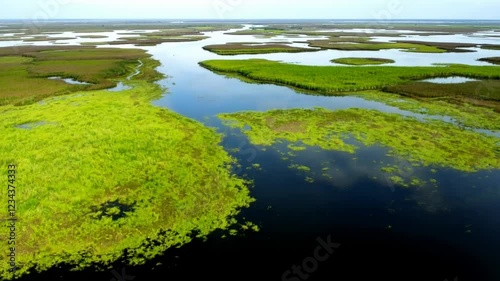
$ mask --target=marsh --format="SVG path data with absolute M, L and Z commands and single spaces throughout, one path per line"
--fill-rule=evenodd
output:
M 9 30 L 1 46 L 30 45 L 30 49 L 0 49 L 0 64 L 16 71 L 15 79 L 27 79 L 34 84 L 60 74 L 94 85 L 71 85 L 50 79 L 42 96 L 24 89 L 23 95 L 10 95 L 4 90 L 1 110 L 4 162 L 13 157 L 4 151 L 15 150 L 30 170 L 24 181 L 40 188 L 24 195 L 26 218 L 30 220 L 27 254 L 37 254 L 42 269 L 27 271 L 19 280 L 106 280 L 113 277 L 98 264 L 119 268 L 128 265 L 127 271 L 141 280 L 175 279 L 180 280 L 233 278 L 230 272 L 242 273 L 238 280 L 278 280 L 295 264 L 300 264 L 317 246 L 317 237 L 328 237 L 341 245 L 308 280 L 443 280 L 453 275 L 465 280 L 494 280 L 500 277 L 496 262 L 500 257 L 500 203 L 500 116 L 498 112 L 500 68 L 485 58 L 499 57 L 500 51 L 482 45 L 499 46 L 498 23 L 459 22 L 447 27 L 432 23 L 413 29 L 403 24 L 367 31 L 360 23 L 248 22 L 123 25 L 106 28 L 79 24 L 48 28 L 54 38 L 66 37 L 64 47 L 56 47 L 49 41 L 24 42 L 19 32 Z M 53 199 L 63 211 L 51 219 L 71 218 L 74 223 L 85 221 L 84 227 L 66 230 L 53 238 L 43 236 L 50 222 L 48 214 L 58 211 L 48 202 Z M 279 46 L 265 51 L 237 50 L 228 56 L 207 50 L 206 46 L 244 46 Z M 56 154 L 61 165 L 41 170 L 28 159 L 35 159 L 47 167 Z M 91 254 L 79 261 L 78 251 L 101 241 Z M 57 237 L 75 251 L 65 261 Z M 380 48 L 362 50 L 348 46 L 374 41 Z M 344 44 L 342 50 L 325 47 L 346 40 L 354 44 Z M 12 85 L 13 71 L 6 71 L 4 84 Z M 73 69 L 63 67 L 66 60 L 77 61 Z M 50 140 L 52 144 L 39 151 L 35 148 Z M 57 178 L 56 197 L 49 192 Z M 105 207 L 117 201 L 125 208 Z M 151 40 L 146 46 L 137 43 L 142 39 Z M 468 52 L 454 52 L 454 48 L 466 48 Z M 91 229 L 98 229 L 99 237 L 91 235 Z M 349 67 L 331 63 L 347 61 Z M 91 48 L 83 43 L 102 43 Z M 83 205 L 82 214 L 72 210 Z M 79 244 L 73 241 L 66 237 L 79 237 Z M 48 257 L 55 253 L 59 255 L 56 261 Z M 121 231 L 134 237 L 127 240 Z M 26 129 L 23 124 L 37 124 Z

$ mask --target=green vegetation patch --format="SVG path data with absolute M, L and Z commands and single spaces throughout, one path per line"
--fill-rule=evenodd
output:
M 286 34 L 286 30 L 279 28 L 267 27 L 263 27 L 265 28 L 253 28 L 246 30 L 240 30 L 226 33 L 226 34 L 231 35 L 256 35 L 270 37 Z
M 331 62 L 348 65 L 379 65 L 383 64 L 394 63 L 395 61 L 390 59 L 376 58 L 356 58 L 352 57 L 354 58 L 340 58 L 331 60 Z
M 435 46 L 420 44 L 396 42 L 375 42 L 371 41 L 367 42 L 360 42 L 356 41 L 352 42 L 346 39 L 341 42 L 336 38 L 333 40 L 312 40 L 308 41 L 310 47 L 319 47 L 325 49 L 330 49 L 352 51 L 376 51 L 390 49 L 402 49 L 409 52 L 428 53 L 442 53 L 447 52 L 446 50 Z
M 160 37 L 146 36 L 141 36 L 139 37 L 124 37 L 120 38 L 116 41 L 107 42 L 107 44 L 112 45 L 122 45 L 129 44 L 137 46 L 155 46 L 162 43 L 181 42 L 185 42 L 198 41 L 209 38 L 205 36 L 164 36 Z
M 306 48 L 302 48 L 290 46 L 285 44 L 265 43 L 254 43 L 250 44 L 240 43 L 226 43 L 228 44 L 212 45 L 204 46 L 203 49 L 207 50 L 214 53 L 221 55 L 229 55 L 252 54 L 258 54 L 279 53 L 286 52 L 290 53 L 305 52 L 313 52 L 318 51 L 321 49 Z
M 443 98 L 423 99 L 416 99 L 408 97 L 400 96 L 380 91 L 364 91 L 353 94 L 364 99 L 380 102 L 404 110 L 422 114 L 441 116 L 448 116 L 452 118 L 461 126 L 480 129 L 484 129 L 496 131 L 500 131 L 500 114 L 496 113 L 490 108 L 474 106 L 469 103 L 452 102 L 448 99 Z M 478 92 L 489 91 L 489 88 L 479 88 Z M 470 100 L 472 103 L 474 100 Z
M 77 37 L 84 39 L 101 39 L 108 38 L 108 36 L 104 35 L 80 35 Z
M 358 67 L 342 66 L 311 66 L 299 65 L 261 59 L 251 59 L 247 60 L 209 60 L 200 62 L 201 66 L 211 70 L 234 75 L 259 82 L 281 84 L 305 90 L 314 91 L 318 94 L 327 95 L 337 95 L 342 92 L 348 92 L 377 89 L 383 89 L 384 87 L 406 83 L 427 78 L 459 76 L 482 79 L 500 79 L 500 67 L 492 66 L 451 65 L 430 67 L 411 67 L 377 66 Z
M 253 201 L 246 186 L 247 182 L 229 173 L 233 160 L 219 145 L 221 138 L 215 131 L 172 112 L 151 105 L 151 100 L 160 96 L 162 92 L 159 86 L 142 81 L 132 81 L 133 89 L 121 92 L 87 91 L 45 99 L 42 103 L 19 107 L 8 105 L 0 107 L 0 129 L 0 162 L 3 167 L 13 164 L 17 166 L 16 178 L 17 222 L 16 260 L 19 267 L 16 276 L 25 275 L 32 271 L 43 271 L 63 263 L 71 265 L 77 270 L 92 266 L 104 268 L 117 259 L 126 259 L 130 265 L 140 264 L 169 248 L 189 242 L 194 236 L 203 237 L 217 229 L 226 229 L 235 223 L 234 217 L 242 207 L 246 207 Z M 0 276 L 4 279 L 11 279 L 7 261 L 0 264 Z M 3 60 L 14 64 L 29 62 L 30 58 L 11 57 Z M 7 230 L 4 226 L 0 235 L 6 242 Z M 0 216 L 2 220 L 8 219 L 6 213 Z
M 456 52 L 460 53 L 469 52 L 474 52 L 473 50 L 461 49 L 464 48 L 472 48 L 481 46 L 478 44 L 464 43 L 442 42 L 435 42 L 415 41 L 394 41 L 397 43 L 413 44 L 418 45 L 423 45 L 431 47 L 435 47 L 440 49 L 445 50 L 448 52 Z
M 21 105 L 33 103 L 49 96 L 62 95 L 81 90 L 90 90 L 110 88 L 116 86 L 115 80 L 127 76 L 139 64 L 138 60 L 150 60 L 150 55 L 141 50 L 131 49 L 92 48 L 40 47 L 18 47 L 14 48 L 0 48 L 0 105 L 12 104 Z M 46 79 L 51 76 L 57 76 L 65 78 L 72 78 L 78 81 L 90 83 L 89 85 L 71 85 L 62 81 Z
M 279 140 L 284 140 L 294 143 L 300 141 L 309 146 L 318 146 L 326 150 L 333 150 L 349 152 L 353 152 L 358 148 L 345 140 L 351 137 L 368 146 L 379 144 L 383 145 L 391 149 L 391 154 L 406 157 L 410 162 L 448 167 L 464 171 L 475 171 L 485 169 L 500 169 L 500 155 L 499 142 L 497 138 L 461 129 L 451 124 L 434 120 L 425 122 L 395 114 L 382 113 L 374 110 L 356 109 L 333 111 L 318 108 L 313 110 L 298 109 L 286 110 L 275 110 L 267 112 L 248 112 L 218 115 L 226 125 L 242 129 L 253 144 L 269 146 Z
M 486 44 L 481 46 L 482 49 L 495 50 L 500 50 L 500 45 Z
M 48 41 L 66 40 L 78 39 L 74 37 L 58 37 L 40 36 L 39 36 L 31 38 L 23 39 L 24 42 L 31 42 Z
M 458 83 L 444 84 L 425 82 L 411 82 L 403 84 L 385 87 L 384 90 L 391 93 L 396 93 L 404 96 L 430 98 L 445 98 L 449 101 L 454 102 L 465 102 L 480 106 L 490 107 L 500 113 L 500 80 L 485 80 L 481 81 L 471 81 L 463 83 Z
M 483 58 L 477 60 L 479 61 L 488 62 L 493 64 L 500 65 L 500 57 L 489 57 L 487 58 Z

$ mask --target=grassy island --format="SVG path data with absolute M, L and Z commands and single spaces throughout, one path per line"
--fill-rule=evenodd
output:
M 383 64 L 394 63 L 395 61 L 390 59 L 376 58 L 356 58 L 352 57 L 354 58 L 343 58 L 335 59 L 331 60 L 331 62 L 348 65 L 379 65 Z

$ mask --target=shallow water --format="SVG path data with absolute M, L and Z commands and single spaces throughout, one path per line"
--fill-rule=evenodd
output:
M 231 59 L 262 58 L 307 64 L 330 65 L 329 60 L 338 57 L 377 57 L 395 59 L 397 65 L 431 65 L 435 63 L 463 63 L 484 65 L 474 59 L 500 52 L 481 50 L 477 53 L 443 54 L 418 54 L 392 50 L 373 52 L 326 51 L 298 54 L 245 55 L 229 57 L 220 56 L 201 49 L 205 45 L 232 42 L 266 42 L 271 40 L 249 36 L 226 35 L 222 32 L 207 32 L 211 38 L 198 42 L 168 43 L 153 47 L 142 47 L 163 63 L 158 69 L 169 77 L 158 82 L 168 89 L 168 93 L 153 103 L 157 106 L 168 108 L 190 118 L 195 119 L 225 134 L 222 144 L 228 151 L 237 148 L 240 152 L 230 152 L 243 166 L 234 173 L 254 181 L 250 194 L 258 200 L 239 215 L 261 226 L 261 232 L 220 239 L 220 233 L 215 233 L 206 241 L 197 240 L 178 249 L 172 249 L 143 266 L 127 267 L 127 273 L 136 276 L 135 280 L 302 280 L 281 278 L 285 272 L 312 255 L 319 238 L 325 240 L 329 238 L 342 245 L 319 265 L 319 269 L 309 274 L 307 280 L 454 280 L 500 280 L 500 274 L 496 261 L 500 259 L 500 186 L 500 170 L 469 173 L 438 167 L 412 167 L 408 173 L 406 160 L 387 156 L 389 149 L 381 146 L 367 147 L 351 140 L 361 148 L 354 154 L 322 150 L 316 147 L 308 147 L 303 151 L 291 151 L 285 141 L 266 148 L 254 145 L 238 130 L 224 127 L 216 114 L 252 110 L 264 111 L 274 109 L 325 107 L 331 109 L 366 108 L 421 118 L 425 116 L 355 97 L 330 97 L 306 95 L 282 86 L 245 83 L 237 79 L 215 74 L 199 66 L 198 61 L 218 58 Z M 419 187 L 404 188 L 392 185 L 380 168 L 394 164 L 405 178 L 416 177 L 437 182 L 437 187 L 429 184 Z M 34 276 L 35 280 L 62 279 L 71 280 L 107 280 L 114 277 L 108 272 L 96 273 L 87 271 L 76 273 L 54 270 L 44 275 Z M 312 168 L 312 173 L 304 173 L 288 168 L 293 164 L 305 165 Z M 321 172 L 323 168 L 328 168 L 327 177 Z M 314 183 L 306 182 L 306 177 L 312 178 Z M 254 164 L 260 164 L 260 169 L 255 169 Z
M 126 85 L 122 82 L 118 82 L 116 86 L 113 88 L 108 89 L 108 91 L 115 92 L 117 92 L 131 89 L 132 87 Z
M 453 76 L 455 77 L 436 78 L 421 80 L 421 82 L 426 82 L 440 84 L 456 84 L 469 82 L 480 81 L 478 80 L 465 77 Z
M 59 80 L 63 81 L 68 84 L 77 85 L 89 85 L 92 83 L 78 81 L 72 78 L 65 78 L 54 76 L 56 77 L 49 77 L 46 79 L 55 80 Z

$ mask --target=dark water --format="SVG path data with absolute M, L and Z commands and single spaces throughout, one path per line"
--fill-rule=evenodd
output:
M 229 149 L 242 146 L 242 153 L 235 153 L 243 167 L 235 171 L 254 180 L 252 195 L 258 200 L 248 209 L 243 210 L 240 216 L 257 223 L 261 228 L 259 232 L 221 239 L 221 233 L 214 233 L 205 241 L 195 241 L 178 249 L 170 249 L 165 255 L 138 267 L 126 267 L 126 273 L 135 276 L 135 280 L 432 280 L 441 281 L 459 276 L 458 280 L 496 280 L 500 231 L 498 182 L 500 178 L 497 172 L 483 172 L 467 174 L 443 168 L 431 176 L 439 182 L 439 188 L 429 186 L 410 188 L 392 187 L 371 177 L 379 174 L 380 165 L 370 164 L 382 160 L 386 163 L 397 163 L 386 156 L 387 149 L 382 147 L 362 148 L 354 155 L 342 152 L 325 152 L 313 147 L 297 153 L 291 160 L 284 161 L 279 151 L 287 153 L 286 143 L 277 144 L 263 152 L 260 147 L 252 147 L 242 135 L 235 132 L 228 132 L 230 136 L 224 139 L 223 145 Z M 319 240 L 341 244 L 306 278 L 293 279 L 292 274 L 282 279 L 283 274 L 294 265 L 301 265 L 306 258 L 314 256 L 315 249 L 320 245 Z M 289 169 L 290 162 L 311 166 L 313 172 L 319 163 L 332 162 L 333 179 L 316 180 L 313 184 L 304 181 L 305 174 Z M 114 277 L 111 272 L 94 273 L 90 272 L 65 274 L 58 278 L 62 271 L 52 271 L 37 280 L 68 280 L 109 280 Z M 429 167 L 416 170 L 414 174 L 431 175 Z M 249 168 L 259 162 L 261 170 Z M 118 264 L 114 267 L 120 272 L 123 266 Z M 327 252 L 322 250 L 320 254 L 324 256 Z
M 500 280 L 500 254 L 500 170 L 469 173 L 435 167 L 414 167 L 408 177 L 437 180 L 437 187 L 429 184 L 419 187 L 402 188 L 389 183 L 380 168 L 389 165 L 402 165 L 404 160 L 386 156 L 388 149 L 380 146 L 368 147 L 358 144 L 360 148 L 355 154 L 327 151 L 312 146 L 283 161 L 290 151 L 285 143 L 278 143 L 266 149 L 251 144 L 239 130 L 227 128 L 216 118 L 216 114 L 246 110 L 268 110 L 278 108 L 308 108 L 319 106 L 334 109 L 358 107 L 409 115 L 413 114 L 382 104 L 351 97 L 322 97 L 303 95 L 281 86 L 250 84 L 217 75 L 198 66 L 200 60 L 219 57 L 199 48 L 212 43 L 210 39 L 205 41 L 162 45 L 148 49 L 162 64 L 160 70 L 171 77 L 159 82 L 169 89 L 169 93 L 153 104 L 171 109 L 183 115 L 200 121 L 226 135 L 222 144 L 229 152 L 238 147 L 240 152 L 230 152 L 243 166 L 234 172 L 254 181 L 250 194 L 258 200 L 241 212 L 239 219 L 252 221 L 260 226 L 260 232 L 221 238 L 222 233 L 214 233 L 205 241 L 197 240 L 178 249 L 170 249 L 163 255 L 142 266 L 132 267 L 116 263 L 114 273 L 120 275 L 125 272 L 129 277 L 120 280 L 401 280 Z M 22 280 L 119 280 L 112 272 L 68 272 L 63 268 L 51 270 L 41 275 L 33 275 Z M 307 173 L 288 168 L 293 164 L 311 166 L 311 172 Z M 322 175 L 321 170 L 328 166 L 328 177 Z M 314 179 L 314 183 L 306 182 L 306 177 Z

